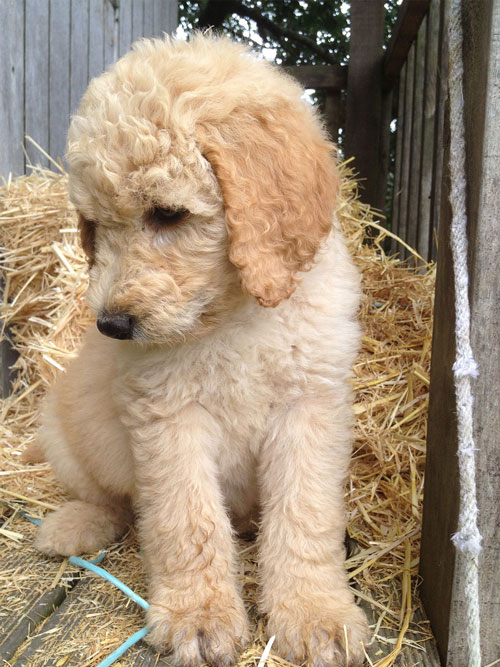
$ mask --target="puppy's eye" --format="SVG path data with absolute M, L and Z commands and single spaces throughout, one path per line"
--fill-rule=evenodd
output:
M 174 226 L 185 220 L 189 217 L 190 213 L 187 209 L 181 208 L 173 209 L 175 208 L 164 208 L 155 206 L 144 215 L 147 222 L 157 228 L 164 228 Z
M 88 260 L 89 268 L 92 268 L 95 261 L 96 243 L 96 222 L 85 219 L 80 213 L 78 219 L 78 225 L 80 232 L 81 243 Z

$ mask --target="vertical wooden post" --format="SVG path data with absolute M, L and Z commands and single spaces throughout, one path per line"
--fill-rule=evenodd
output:
M 411 170 L 411 152 L 413 133 L 413 105 L 414 85 L 415 63 L 415 44 L 413 44 L 408 54 L 406 65 L 404 113 L 403 143 L 402 150 L 402 158 L 399 206 L 399 221 L 398 234 L 402 240 L 407 241 L 408 235 L 408 211 L 409 189 Z M 404 259 L 408 253 L 402 245 L 399 250 L 400 258 Z
M 351 27 L 346 109 L 345 158 L 355 156 L 354 166 L 362 180 L 361 198 L 367 203 L 381 210 L 384 206 L 384 187 L 380 185 L 381 178 L 385 185 L 385 176 L 381 162 L 382 123 L 382 84 L 384 5 L 383 0 L 351 0 Z
M 482 665 L 492 663 L 500 654 L 500 587 L 498 509 L 500 502 L 500 450 L 497 443 L 500 426 L 498 391 L 500 380 L 500 277 L 498 221 L 500 217 L 498 158 L 500 151 L 500 127 L 497 116 L 500 100 L 500 0 L 486 0 L 479 4 L 473 0 L 463 0 L 464 18 L 464 87 L 469 233 L 469 278 L 471 305 L 471 344 L 479 369 L 479 377 L 473 384 L 479 526 L 484 541 L 479 560 Z M 428 455 L 426 468 L 421 562 L 422 598 L 436 637 L 443 663 L 451 667 L 467 666 L 466 638 L 464 632 L 463 556 L 451 545 L 450 536 L 456 529 L 458 506 L 455 406 L 452 366 L 454 359 L 454 306 L 450 252 L 448 243 L 450 220 L 448 170 L 445 154 L 441 216 L 428 434 Z
M 406 63 L 402 68 L 400 73 L 398 85 L 398 97 L 397 118 L 396 153 L 394 171 L 393 200 L 392 207 L 392 232 L 399 236 L 399 224 L 401 215 L 400 208 L 403 153 L 404 123 L 405 115 L 405 97 L 406 75 Z M 395 254 L 399 250 L 398 243 L 394 238 L 391 242 L 391 254 Z
M 417 251 L 426 259 L 430 259 L 430 253 L 432 230 L 431 212 L 433 185 L 433 160 L 435 151 L 439 149 L 435 141 L 436 112 L 438 100 L 437 95 L 437 73 L 438 65 L 440 14 L 439 0 L 432 0 L 430 6 L 427 22 L 427 28 L 423 109 L 422 157 L 419 204 L 419 220 L 417 234 Z
M 341 124 L 341 94 L 340 90 L 325 89 L 325 98 L 323 112 L 327 127 L 333 142 L 337 144 L 339 139 L 339 131 Z

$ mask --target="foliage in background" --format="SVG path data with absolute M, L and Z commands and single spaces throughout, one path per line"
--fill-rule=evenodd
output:
M 349 41 L 349 3 L 338 0 L 199 0 L 195 2 L 188 0 L 179 0 L 179 21 L 185 32 L 212 27 L 230 36 L 237 41 L 244 41 L 257 48 L 271 49 L 275 54 L 275 61 L 282 65 L 347 63 L 348 59 Z M 385 3 L 386 9 L 385 35 L 387 43 L 401 0 L 389 0 Z

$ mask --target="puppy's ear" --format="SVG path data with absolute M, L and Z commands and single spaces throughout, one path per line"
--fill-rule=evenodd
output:
M 242 286 L 264 306 L 274 306 L 291 295 L 297 282 L 296 272 L 308 270 L 319 247 L 330 231 L 338 186 L 338 180 L 333 154 L 334 146 L 325 139 L 320 122 L 309 110 L 285 102 L 278 108 L 251 112 L 247 109 L 236 110 L 216 128 L 206 125 L 198 131 L 198 141 L 203 153 L 211 164 L 218 179 L 224 199 L 230 246 L 229 260 L 240 270 Z

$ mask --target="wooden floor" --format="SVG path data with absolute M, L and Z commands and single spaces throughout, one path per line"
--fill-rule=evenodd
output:
M 101 655 L 103 643 L 103 609 L 109 614 L 111 635 L 113 619 L 130 619 L 130 630 L 125 633 L 124 640 L 144 625 L 143 611 L 113 586 L 97 587 L 95 576 L 71 565 L 66 566 L 62 580 L 53 585 L 60 575 L 61 563 L 59 559 L 46 559 L 31 548 L 32 530 L 28 529 L 24 539 L 20 542 L 0 536 L 0 659 L 2 664 L 18 667 L 91 667 L 98 663 L 86 652 L 82 660 L 82 649 L 87 649 L 99 631 Z M 407 646 L 395 664 L 401 667 L 437 667 L 440 663 L 433 641 L 428 641 L 425 645 Z M 168 665 L 167 661 L 146 646 L 142 641 L 120 658 L 120 667 L 148 667 Z M 374 665 L 394 648 L 395 638 L 385 633 L 386 641 L 373 642 L 367 653 Z M 361 603 L 374 626 L 378 617 L 368 605 Z M 426 623 L 423 613 L 417 609 L 415 616 L 420 623 Z M 378 635 L 385 635 L 382 629 Z

